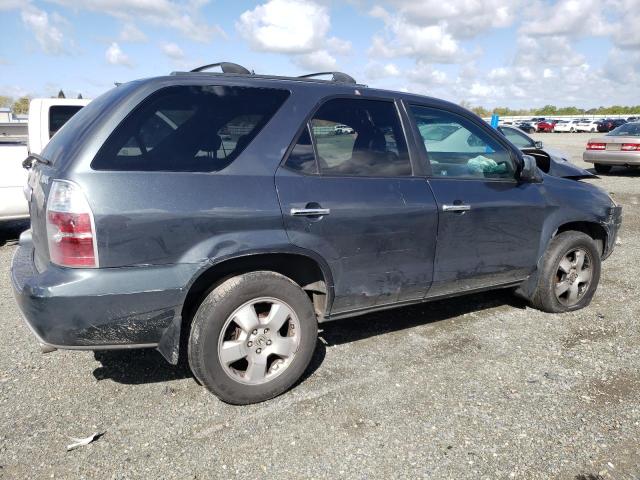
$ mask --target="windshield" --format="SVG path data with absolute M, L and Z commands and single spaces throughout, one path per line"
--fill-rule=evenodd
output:
M 607 136 L 640 136 L 640 122 L 636 123 L 630 123 L 624 124 L 616 128 L 607 134 Z

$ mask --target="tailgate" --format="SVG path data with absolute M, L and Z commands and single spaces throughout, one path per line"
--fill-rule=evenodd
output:
M 43 165 L 35 162 L 29 172 L 27 195 L 29 202 L 29 208 L 31 219 L 31 227 L 34 250 L 34 257 L 36 268 L 40 271 L 45 270 L 49 262 L 49 256 L 47 240 L 46 223 L 46 204 L 50 188 L 52 168 Z

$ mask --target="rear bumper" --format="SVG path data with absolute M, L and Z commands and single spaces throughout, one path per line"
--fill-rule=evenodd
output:
M 15 298 L 29 327 L 44 349 L 79 349 L 83 350 L 156 347 L 166 331 L 175 320 L 179 321 L 187 287 L 198 267 L 189 263 L 170 266 L 136 267 L 105 269 L 73 269 L 51 266 L 42 272 L 36 271 L 33 260 L 33 248 L 28 236 L 23 234 L 20 245 L 13 258 L 11 269 L 11 278 Z
M 640 152 L 630 152 L 612 151 L 602 150 L 600 151 L 587 151 L 583 152 L 583 161 L 590 163 L 594 163 L 614 165 L 640 165 Z

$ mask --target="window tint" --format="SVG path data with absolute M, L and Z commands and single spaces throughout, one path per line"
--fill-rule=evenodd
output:
M 49 110 L 49 139 L 72 117 L 80 110 L 84 107 L 81 106 L 51 106 Z
M 228 166 L 250 143 L 274 114 L 289 95 L 286 91 L 270 89 L 220 86 L 176 86 L 162 89 L 143 101 L 116 129 L 99 152 L 92 164 L 94 169 L 115 170 L 171 171 L 218 171 Z
M 535 145 L 531 139 L 514 129 L 506 127 L 502 127 L 500 130 L 505 136 L 509 141 L 519 148 L 535 148 Z
M 308 174 L 318 174 L 316 161 L 312 143 L 308 128 L 309 127 L 305 127 L 296 144 L 290 153 L 285 165 L 288 168 L 292 170 Z
M 423 139 L 434 176 L 445 176 L 471 178 L 514 178 L 516 169 L 507 149 L 477 125 L 461 116 L 440 110 L 417 106 L 411 106 L 411 110 L 419 131 Z
M 348 99 L 340 98 L 328 101 L 320 108 L 311 121 L 312 131 L 315 138 L 320 173 L 329 174 L 367 176 L 411 176 L 411 167 L 404 137 L 395 106 L 392 102 L 357 99 Z

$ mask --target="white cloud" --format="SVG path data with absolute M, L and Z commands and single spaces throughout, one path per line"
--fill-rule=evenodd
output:
M 168 42 L 161 45 L 161 49 L 164 54 L 170 58 L 174 60 L 180 60 L 184 59 L 185 55 L 183 51 L 177 44 Z
M 147 38 L 145 34 L 132 23 L 125 23 L 119 35 L 119 40 L 122 42 L 135 43 L 139 43 L 146 42 Z
M 114 65 L 119 65 L 131 67 L 133 65 L 129 58 L 121 49 L 117 42 L 113 42 L 108 48 L 105 53 L 105 57 L 108 63 Z
M 48 13 L 42 10 L 29 4 L 21 10 L 21 17 L 24 25 L 32 31 L 39 46 L 45 53 L 57 55 L 65 52 L 64 43 L 64 36 L 61 30 L 51 21 Z M 56 14 L 55 19 L 56 23 L 62 23 L 62 17 Z
M 294 65 L 306 70 L 334 70 L 338 67 L 335 55 L 346 55 L 351 51 L 352 43 L 336 37 L 328 37 L 331 21 L 327 6 L 308 0 L 270 0 L 242 13 L 236 24 L 236 29 L 255 51 L 289 54 Z
M 326 7 L 306 0 L 272 0 L 243 13 L 236 25 L 239 32 L 256 50 L 283 53 L 308 53 L 322 48 L 330 25 L 330 18 Z
M 372 45 L 369 50 L 369 56 L 374 57 L 380 57 L 391 58 L 405 56 L 435 63 L 456 63 L 464 53 L 456 40 L 447 32 L 446 27 L 439 25 L 419 26 L 408 22 L 401 16 L 385 17 L 387 35 L 375 35 L 372 40 Z
M 365 69 L 365 73 L 368 79 L 375 80 L 393 77 L 397 77 L 401 75 L 400 69 L 393 63 L 381 64 L 377 62 L 370 62 Z
M 168 0 L 84 0 L 80 3 L 76 0 L 48 0 L 74 10 L 87 10 L 109 15 L 128 23 L 135 21 L 147 23 L 154 25 L 167 27 L 177 30 L 190 39 L 200 42 L 209 42 L 214 35 L 227 36 L 219 25 L 209 25 L 203 18 L 201 9 L 206 2 L 199 1 L 183 2 Z
M 293 59 L 294 64 L 305 70 L 320 71 L 335 71 L 337 67 L 337 61 L 330 53 L 325 50 L 319 50 L 313 52 L 294 56 Z
M 521 25 L 521 31 L 530 36 L 543 36 L 548 35 L 555 36 L 562 35 L 577 36 L 581 34 L 598 35 L 606 35 L 613 32 L 612 24 L 606 21 L 605 4 L 600 0 L 559 0 L 556 4 L 551 4 L 536 2 L 531 5 L 525 22 Z
M 522 0 L 406 0 L 389 0 L 388 3 L 396 7 L 399 15 L 408 23 L 421 26 L 440 25 L 445 26 L 450 33 L 456 37 L 461 38 L 473 37 L 484 31 L 494 28 L 500 28 L 510 26 L 518 16 Z M 384 15 L 384 9 L 378 6 L 372 12 L 375 16 Z

